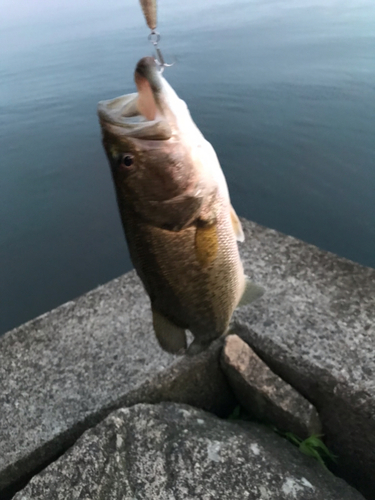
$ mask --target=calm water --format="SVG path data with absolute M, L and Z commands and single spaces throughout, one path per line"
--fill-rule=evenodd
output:
M 239 214 L 375 268 L 375 3 L 371 0 L 238 0 L 190 0 L 188 6 L 174 0 L 160 0 L 159 18 L 164 54 L 179 61 L 164 74 L 188 105 L 197 124 L 216 149 L 227 178 L 234 206 Z M 0 310 L 0 333 L 5 331 L 131 269 L 106 160 L 102 149 L 96 113 L 96 102 L 134 90 L 132 75 L 137 59 L 150 53 L 144 21 L 137 0 L 32 0 L 3 0 L 0 37 Z

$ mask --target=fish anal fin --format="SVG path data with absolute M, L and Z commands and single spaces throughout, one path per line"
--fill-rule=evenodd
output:
M 216 222 L 214 223 L 208 224 L 198 220 L 197 225 L 195 237 L 195 249 L 196 257 L 200 265 L 204 268 L 206 267 L 214 261 L 217 255 L 219 246 L 217 228 Z
M 230 209 L 230 214 L 232 226 L 234 230 L 234 232 L 236 236 L 237 241 L 244 242 L 245 239 L 241 223 L 234 209 L 231 204 Z
M 173 354 L 182 354 L 185 352 L 187 345 L 186 335 L 184 329 L 175 325 L 163 315 L 154 309 L 152 309 L 153 321 L 153 325 L 156 337 L 163 350 Z
M 262 296 L 265 292 L 264 288 L 259 285 L 252 283 L 249 278 L 245 275 L 245 288 L 242 296 L 237 306 L 237 307 L 252 303 L 253 302 Z

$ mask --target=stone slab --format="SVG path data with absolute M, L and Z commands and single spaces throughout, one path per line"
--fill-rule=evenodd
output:
M 201 499 L 206 500 L 226 499 L 239 500 L 363 500 L 362 496 L 343 481 L 336 478 L 311 458 L 305 456 L 285 440 L 266 428 L 256 424 L 240 425 L 219 419 L 205 412 L 183 405 L 165 403 L 160 405 L 140 405 L 116 411 L 96 427 L 86 432 L 66 454 L 32 479 L 25 489 L 15 496 L 13 500 L 71 500 L 75 499 L 106 500 L 132 500 L 136 499 L 181 500 Z
M 270 369 L 243 340 L 236 335 L 228 335 L 225 340 L 224 346 L 221 357 L 221 365 L 238 400 L 253 418 L 272 424 L 282 431 L 291 432 L 304 439 L 312 435 L 319 435 L 321 431 L 321 425 L 318 414 L 314 406 L 310 403 L 292 387 L 274 373 Z
M 0 491 L 52 460 L 70 446 L 84 430 L 100 421 L 114 408 L 141 402 L 157 402 L 170 399 L 196 405 L 220 413 L 235 403 L 219 365 L 219 341 L 208 351 L 195 358 L 181 359 L 174 363 L 175 357 L 162 351 L 156 341 L 152 329 L 149 301 L 135 273 L 131 272 L 8 333 L 0 339 Z
M 367 268 L 319 249 L 296 239 L 242 219 L 246 240 L 241 249 L 247 275 L 265 287 L 267 292 L 254 306 L 241 308 L 234 315 L 233 330 L 244 339 L 273 370 L 294 387 L 317 407 L 329 446 L 339 458 L 339 471 L 356 484 L 372 500 L 375 496 L 375 269 Z
M 234 319 L 241 333 L 273 370 L 297 389 L 318 408 L 331 448 L 339 455 L 341 468 L 361 486 L 369 491 L 374 487 L 375 413 L 375 270 L 362 267 L 277 232 L 243 220 L 246 241 L 240 248 L 247 274 L 266 288 L 267 294 L 252 306 L 240 309 Z M 68 446 L 88 427 L 95 424 L 112 408 L 141 401 L 138 397 L 152 397 L 152 378 L 171 364 L 174 358 L 160 350 L 152 332 L 149 303 L 135 274 L 131 273 L 10 332 L 0 339 L 0 490 L 23 475 L 55 457 Z M 176 398 L 176 389 L 163 396 L 164 382 L 160 380 L 159 398 Z

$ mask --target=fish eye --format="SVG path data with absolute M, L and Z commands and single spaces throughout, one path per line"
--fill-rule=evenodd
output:
M 133 155 L 129 154 L 124 154 L 119 157 L 119 166 L 129 167 L 133 165 L 134 159 Z

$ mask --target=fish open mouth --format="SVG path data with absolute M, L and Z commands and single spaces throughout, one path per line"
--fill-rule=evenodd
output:
M 164 112 L 165 106 L 165 100 L 164 95 L 168 90 L 168 85 L 159 73 L 158 69 L 154 60 L 150 56 L 140 60 L 135 71 L 135 81 L 138 92 L 124 95 L 113 99 L 99 102 L 98 107 L 98 113 L 100 121 L 103 127 L 107 127 L 115 126 L 117 133 L 130 137 L 153 140 L 168 140 L 172 135 L 172 129 L 167 117 Z

